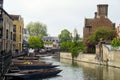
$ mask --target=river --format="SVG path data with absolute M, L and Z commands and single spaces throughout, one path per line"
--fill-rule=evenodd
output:
M 60 74 L 59 72 L 59 76 L 54 77 L 50 78 L 42 79 L 42 80 L 120 80 L 120 75 L 119 77 L 120 73 L 120 69 L 118 68 L 108 67 L 100 65 L 93 64 L 81 62 L 74 62 L 73 64 L 71 60 L 63 59 L 58 60 L 53 58 L 43 58 L 39 59 L 47 62 L 53 62 L 53 64 L 61 65 L 57 68 L 59 68 L 63 70 Z M 41 79 L 37 79 L 37 80 L 41 80 Z

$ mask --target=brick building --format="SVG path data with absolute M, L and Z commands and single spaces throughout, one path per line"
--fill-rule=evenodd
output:
M 110 29 L 115 29 L 115 24 L 113 23 L 112 22 L 108 17 L 108 5 L 106 4 L 100 4 L 98 5 L 97 6 L 97 12 L 95 12 L 95 17 L 93 18 L 86 18 L 85 21 L 85 25 L 83 29 L 83 35 L 84 43 L 85 43 L 87 38 L 92 35 L 94 31 L 98 28 L 102 27 L 106 27 Z
M 117 28 L 117 33 L 119 40 L 120 38 L 120 24 Z

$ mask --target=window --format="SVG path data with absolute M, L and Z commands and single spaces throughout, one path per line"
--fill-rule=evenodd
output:
M 0 29 L 0 39 L 2 36 L 2 29 Z
M 16 32 L 16 25 L 13 25 L 13 31 Z
M 91 31 L 92 26 L 86 26 L 86 29 L 87 27 L 90 33 Z
M 16 34 L 13 34 L 13 41 L 16 41 Z
M 20 36 L 20 42 L 21 40 L 21 34 Z
M 21 32 L 21 25 L 20 27 L 20 34 Z
M 8 39 L 8 30 L 6 30 L 6 39 Z
M 12 41 L 12 36 L 13 36 L 11 31 L 11 39 Z

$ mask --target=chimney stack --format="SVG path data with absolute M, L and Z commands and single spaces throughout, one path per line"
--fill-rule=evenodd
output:
M 100 4 L 98 5 L 97 6 L 97 12 L 99 17 L 102 17 L 107 18 L 108 14 L 108 5 L 106 4 Z
M 97 18 L 97 12 L 95 12 L 95 18 Z

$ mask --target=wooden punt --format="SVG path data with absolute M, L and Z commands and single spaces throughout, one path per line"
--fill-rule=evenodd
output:
M 34 70 L 26 70 L 15 73 L 8 73 L 4 75 L 7 77 L 12 77 L 15 78 L 13 77 L 17 78 L 15 77 L 26 79 L 34 79 L 38 78 L 36 79 L 41 78 L 45 78 L 55 76 L 62 71 L 62 70 L 54 68 L 55 69 L 48 69 Z

